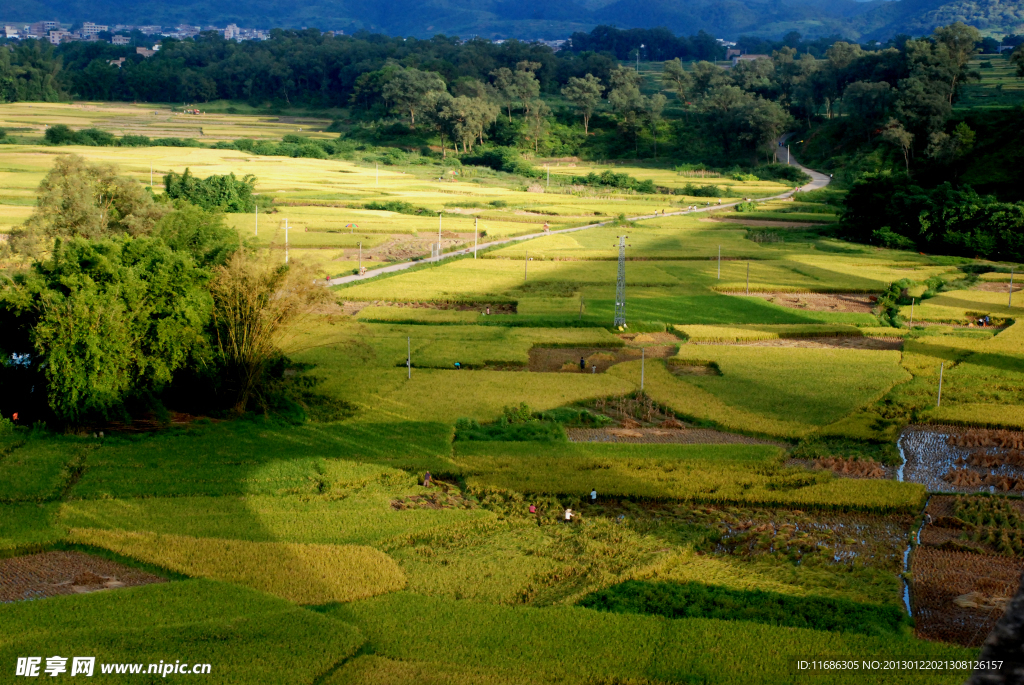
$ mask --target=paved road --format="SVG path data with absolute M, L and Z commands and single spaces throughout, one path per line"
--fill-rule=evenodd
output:
M 471 247 L 416 261 L 403 262 L 371 270 L 362 275 L 356 274 L 330 279 L 326 284 L 331 286 L 363 280 L 407 269 L 420 264 L 437 262 L 457 256 L 473 254 L 474 249 Z M 762 198 L 753 198 L 757 201 L 764 201 L 789 197 L 797 191 L 808 191 L 823 188 L 829 184 L 830 177 L 802 166 L 790 155 L 789 164 L 798 167 L 813 178 L 811 182 L 797 189 L 778 195 Z M 613 220 L 576 227 L 507 238 L 478 245 L 478 249 L 529 240 L 545 236 L 580 231 L 610 224 Z M 740 202 L 734 202 L 720 205 L 700 206 L 694 211 L 681 211 L 629 217 L 631 221 L 647 220 L 662 216 L 675 216 L 731 208 Z M 778 140 L 784 143 L 792 134 L 787 134 Z

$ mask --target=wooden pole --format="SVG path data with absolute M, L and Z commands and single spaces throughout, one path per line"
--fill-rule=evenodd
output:
M 750 264 L 748 260 L 747 264 L 746 283 L 746 295 L 749 295 L 749 284 Z
M 641 393 L 644 389 L 645 361 L 645 348 L 642 348 L 642 357 L 641 378 L 641 382 L 640 387 Z
M 475 217 L 474 222 L 474 259 L 478 258 L 477 257 L 478 239 L 479 234 L 478 231 L 478 217 Z
M 580 300 L 579 321 L 582 321 L 582 316 L 584 304 L 584 299 L 582 295 L 581 296 Z
M 407 378 L 411 381 L 411 337 L 407 337 L 407 366 L 408 374 Z
M 721 247 L 719 244 L 718 249 L 718 272 L 717 277 L 720 281 L 721 275 Z
M 937 403 L 937 407 L 941 407 L 941 402 L 942 384 L 943 378 L 944 362 L 940 364 L 940 373 L 938 389 Z
M 286 217 L 285 222 L 285 263 L 288 264 L 288 233 L 289 229 L 288 220 Z
M 362 269 L 361 266 L 361 240 L 358 245 L 359 245 L 359 259 L 358 263 L 359 267 L 359 272 L 360 274 Z
M 527 281 L 528 271 L 528 251 L 524 251 L 524 283 L 528 282 Z
M 1009 287 L 1008 300 L 1008 308 L 1012 308 L 1012 295 L 1013 289 L 1012 291 L 1013 283 L 1014 269 L 1015 268 L 1011 267 L 1011 271 Z

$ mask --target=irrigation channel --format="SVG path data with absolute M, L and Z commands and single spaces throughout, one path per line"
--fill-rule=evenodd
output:
M 364 274 L 355 274 L 326 280 L 325 285 L 332 286 L 354 282 L 404 270 L 417 265 L 439 262 L 446 259 L 472 254 L 481 249 L 553 235 L 585 230 L 610 224 L 612 220 L 582 226 L 507 238 L 486 243 L 415 261 L 408 261 L 369 270 Z M 802 166 L 791 156 L 788 163 L 797 167 L 812 178 L 811 182 L 803 186 L 778 195 L 752 200 L 759 202 L 782 199 L 792 196 L 797 192 L 807 192 L 823 188 L 830 183 L 830 177 Z M 639 221 L 666 216 L 674 216 L 727 209 L 738 205 L 741 201 L 727 204 L 699 207 L 695 210 L 690 210 L 661 214 L 643 215 L 629 218 L 628 221 Z M 791 133 L 779 139 L 782 143 Z
M 906 575 L 909 571 L 909 559 L 914 543 L 909 541 L 903 555 L 903 573 L 900 578 L 903 584 L 903 597 L 906 610 L 909 617 L 913 617 L 910 594 L 910 583 L 906 580 Z M 904 469 L 907 463 L 906 457 L 904 453 L 903 442 L 904 434 L 901 434 L 897 442 L 897 446 L 901 459 L 901 463 L 897 470 L 896 478 L 898 482 L 904 482 Z M 926 523 L 926 519 L 922 515 L 922 519 L 915 535 L 916 545 L 920 547 L 920 540 L 921 534 Z M 931 497 L 929 496 L 924 505 L 922 512 L 926 511 Z

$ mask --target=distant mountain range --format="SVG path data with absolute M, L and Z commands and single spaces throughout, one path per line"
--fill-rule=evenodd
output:
M 429 37 L 440 33 L 465 37 L 544 39 L 564 38 L 574 31 L 587 31 L 602 23 L 624 28 L 664 26 L 678 34 L 691 35 L 702 29 L 722 39 L 754 34 L 775 39 L 794 29 L 811 38 L 836 34 L 861 41 L 872 39 L 884 40 L 901 33 L 922 36 L 938 26 L 960 21 L 973 25 L 989 36 L 1024 32 L 1024 0 L 874 0 L 866 2 L 851 0 L 563 0 L 559 2 L 535 0 L 310 0 L 303 2 L 276 0 L 251 0 L 245 3 L 223 0 L 128 0 L 118 3 L 97 3 L 93 0 L 24 0 L 3 10 L 3 21 L 32 21 L 54 18 L 62 22 L 93 21 L 97 23 L 171 26 L 181 23 L 222 26 L 231 23 L 254 28 L 296 28 L 305 26 L 328 30 L 366 30 L 404 36 Z

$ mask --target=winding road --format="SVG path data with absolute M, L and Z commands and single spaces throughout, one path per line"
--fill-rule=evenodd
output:
M 408 261 L 377 268 L 362 274 L 355 274 L 329 279 L 325 284 L 331 286 L 349 283 L 368 279 L 385 274 L 401 271 L 422 264 L 437 262 L 454 257 L 472 254 L 475 248 L 470 247 L 415 261 Z M 765 201 L 788 198 L 798 191 L 806 192 L 823 188 L 830 183 L 831 177 L 802 166 L 790 154 L 788 164 L 797 167 L 812 178 L 811 182 L 799 188 L 775 196 L 753 199 L 757 201 Z M 610 224 L 612 220 L 582 226 L 506 238 L 477 245 L 476 250 L 553 235 L 585 230 Z M 701 207 L 693 211 L 689 210 L 660 214 L 643 215 L 627 218 L 631 221 L 639 221 L 665 216 L 674 216 L 718 210 L 736 206 L 739 202 Z M 793 134 L 789 133 L 779 138 L 778 143 L 782 146 Z

